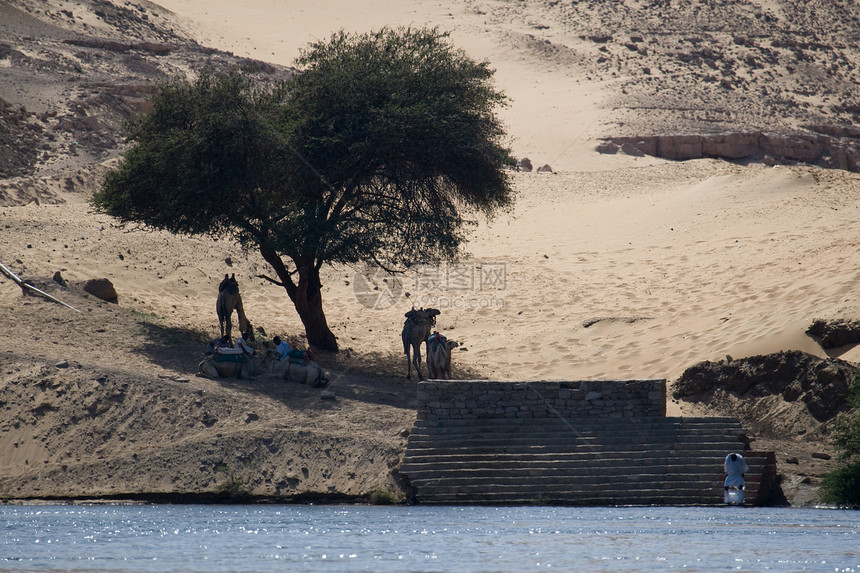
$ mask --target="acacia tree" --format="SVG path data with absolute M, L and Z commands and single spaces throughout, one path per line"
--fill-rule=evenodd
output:
M 93 201 L 97 209 L 127 222 L 137 222 L 178 233 L 223 235 L 258 250 L 277 275 L 265 278 L 284 287 L 304 324 L 309 343 L 334 351 L 338 345 L 323 312 L 320 271 L 324 264 L 370 262 L 395 272 L 416 260 L 435 262 L 456 257 L 465 239 L 465 229 L 474 214 L 490 215 L 510 205 L 514 197 L 505 168 L 514 164 L 495 107 L 506 104 L 506 97 L 491 85 L 493 71 L 486 62 L 476 62 L 449 43 L 447 34 L 435 29 L 388 28 L 367 34 L 335 33 L 328 41 L 311 44 L 297 60 L 298 72 L 274 86 L 258 86 L 246 74 L 204 75 L 195 81 L 163 85 L 153 98 L 153 109 L 131 127 L 129 148 L 116 169 L 111 171 Z

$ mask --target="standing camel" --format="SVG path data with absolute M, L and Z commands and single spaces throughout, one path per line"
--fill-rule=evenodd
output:
M 452 380 L 451 357 L 451 353 L 453 349 L 459 346 L 459 343 L 449 340 L 438 332 L 435 332 L 428 337 L 426 351 L 427 357 L 428 377 L 432 379 Z
M 426 341 L 436 323 L 436 316 L 440 314 L 440 310 L 429 308 L 416 310 L 414 308 L 405 314 L 406 319 L 401 335 L 405 353 L 407 357 L 407 362 L 408 370 L 407 379 L 411 379 L 411 374 L 412 366 L 415 366 L 419 380 L 424 380 L 420 367 L 421 359 L 420 347 L 421 343 Z M 410 357 L 410 349 L 414 355 Z
M 234 274 L 230 277 L 226 274 L 219 286 L 219 292 L 216 303 L 216 310 L 218 317 L 222 338 L 225 334 L 225 322 L 226 324 L 226 334 L 232 345 L 232 314 L 234 310 L 237 312 L 240 331 L 248 335 L 249 341 L 253 342 L 253 330 L 244 312 L 241 296 L 239 292 L 239 286 Z

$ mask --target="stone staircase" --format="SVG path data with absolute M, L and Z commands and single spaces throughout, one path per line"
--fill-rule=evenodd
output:
M 408 478 L 414 490 L 416 502 L 427 504 L 489 505 L 723 505 L 723 459 L 731 452 L 743 453 L 751 470 L 746 476 L 745 505 L 757 505 L 767 499 L 776 476 L 774 454 L 744 451 L 744 430 L 735 418 L 678 418 L 658 417 L 592 421 L 551 416 L 539 418 L 444 417 L 417 420 L 409 438 L 400 473 Z

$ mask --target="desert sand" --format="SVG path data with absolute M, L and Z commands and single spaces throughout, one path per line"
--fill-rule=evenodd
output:
M 548 2 L 455 1 L 282 3 L 270 0 L 161 0 L 162 9 L 143 2 L 151 14 L 203 45 L 288 67 L 303 46 L 341 29 L 360 32 L 388 25 L 438 26 L 451 32 L 452 42 L 477 59 L 489 59 L 511 104 L 501 111 L 516 155 L 553 171 L 511 173 L 518 195 L 513 210 L 478 224 L 462 260 L 439 267 L 418 266 L 398 277 L 351 267 L 327 268 L 324 274 L 324 309 L 343 352 L 318 358 L 331 372 L 335 402 L 321 402 L 313 389 L 273 383 L 210 381 L 193 376 L 204 342 L 219 332 L 213 303 L 223 273 L 235 273 L 241 285 L 246 312 L 255 325 L 304 347 L 302 326 L 285 292 L 256 276 L 270 273 L 259 256 L 230 243 L 119 227 L 107 217 L 89 212 L 87 187 L 51 190 L 51 201 L 9 201 L 1 207 L 2 263 L 80 308 L 80 313 L 23 294 L 11 281 L 0 277 L 0 303 L 7 317 L 7 350 L 0 357 L 5 387 L 21 386 L 19 407 L 47 392 L 52 398 L 23 415 L 7 410 L 0 447 L 2 497 L 93 496 L 147 491 L 147 482 L 133 478 L 136 457 L 159 450 L 158 426 L 105 431 L 91 457 L 85 440 L 55 437 L 76 433 L 57 413 L 68 414 L 62 399 L 76 396 L 85 411 L 101 411 L 87 402 L 112 388 L 114 404 L 144 399 L 146 392 L 130 394 L 139 376 L 155 387 L 175 385 L 190 396 L 183 408 L 173 408 L 170 395 L 148 409 L 164 427 L 201 418 L 200 396 L 207 392 L 219 439 L 204 434 L 213 427 L 197 424 L 193 433 L 165 432 L 196 446 L 211 439 L 202 478 L 185 469 L 150 489 L 160 492 L 222 491 L 241 466 L 243 485 L 253 495 L 297 495 L 311 492 L 356 495 L 392 487 L 390 474 L 414 415 L 399 335 L 404 313 L 414 305 L 440 308 L 439 330 L 461 344 L 454 356 L 455 377 L 506 380 L 675 378 L 696 362 L 798 349 L 823 357 L 829 356 L 804 332 L 815 318 L 860 317 L 856 222 L 860 217 L 860 173 L 794 162 L 703 159 L 682 162 L 594 150 L 603 139 L 621 135 L 695 131 L 706 116 L 725 128 L 790 129 L 806 121 L 851 123 L 850 113 L 839 107 L 846 86 L 856 86 L 857 51 L 845 48 L 841 27 L 817 41 L 839 44 L 840 74 L 818 92 L 800 96 L 792 113 L 760 96 L 760 90 L 793 83 L 798 67 L 776 58 L 764 76 L 739 55 L 731 76 L 748 87 L 721 94 L 718 83 L 695 79 L 715 68 L 699 63 L 680 73 L 665 51 L 684 42 L 644 36 L 650 49 L 633 50 L 624 42 L 650 28 L 629 21 L 621 32 L 597 4 L 580 3 L 577 15 Z M 252 476 L 238 451 L 265 435 L 287 432 L 331 432 L 301 448 L 282 435 L 267 458 L 269 477 Z M 731 30 L 705 26 L 708 4 L 691 2 L 676 9 L 697 15 L 671 20 L 678 38 L 714 35 L 736 50 Z M 738 10 L 773 14 L 786 33 L 804 25 L 789 18 L 789 2 L 737 3 Z M 116 306 L 96 300 L 79 290 L 83 280 L 108 277 L 120 295 Z M 61 476 L 77 467 L 94 477 L 106 457 L 116 477 L 97 488 Z M 376 417 L 374 454 L 363 457 L 347 441 Z M 778 454 L 829 450 L 825 442 L 792 444 L 790 436 Z M 358 470 L 331 472 L 326 443 Z M 115 150 L 80 166 L 96 181 Z M 669 415 L 702 414 L 701 406 L 671 402 Z M 809 457 L 802 469 L 817 478 L 830 465 Z M 858 363 L 860 347 L 831 350 L 830 355 Z M 750 27 L 733 33 L 751 36 L 767 26 L 750 14 Z M 57 270 L 73 287 L 64 291 L 49 280 Z M 64 359 L 77 366 L 53 376 L 54 364 Z M 74 390 L 55 391 L 64 378 L 74 381 Z M 90 434 L 99 430 L 92 417 L 82 417 Z M 588 39 L 602 33 L 616 36 L 609 42 Z M 170 460 L 190 455 L 177 446 Z M 646 9 L 629 0 L 626 9 Z
M 461 361 L 493 379 L 531 379 L 677 377 L 690 363 L 794 349 L 825 355 L 803 331 L 815 317 L 857 316 L 860 302 L 850 294 L 859 274 L 851 263 L 856 242 L 851 224 L 859 214 L 860 179 L 856 174 L 798 166 L 737 165 L 710 160 L 679 163 L 594 153 L 597 138 L 608 136 L 608 127 L 619 120 L 604 103 L 611 99 L 613 81 L 589 81 L 589 71 L 541 60 L 513 38 L 537 33 L 545 6 L 541 2 L 519 14 L 474 3 L 407 2 L 331 3 L 294 9 L 275 2 L 230 3 L 165 0 L 161 4 L 184 18 L 201 43 L 288 65 L 306 43 L 326 39 L 335 29 L 362 32 L 382 26 L 438 26 L 450 31 L 453 42 L 477 59 L 488 59 L 497 70 L 496 81 L 512 99 L 510 107 L 500 112 L 508 125 L 516 155 L 530 158 L 536 167 L 549 163 L 555 172 L 515 175 L 520 196 L 515 211 L 480 227 L 469 247 L 465 266 L 409 273 L 400 282 L 417 306 L 444 306 L 440 325 L 468 345 Z M 332 273 L 325 299 L 331 315 L 365 323 L 397 324 L 407 301 L 370 313 L 355 304 L 345 277 L 356 270 Z M 482 264 L 488 273 L 504 269 L 504 281 L 480 288 Z M 470 279 L 448 280 L 447 272 L 471 271 Z M 544 36 L 552 41 L 565 34 L 552 24 Z M 581 324 L 592 318 L 606 319 L 586 329 Z M 842 359 L 860 359 L 860 350 L 843 354 Z M 399 342 L 392 336 L 389 345 L 395 353 Z M 497 28 L 487 28 L 494 19 L 503 21 Z M 421 289 L 430 282 L 442 288 Z

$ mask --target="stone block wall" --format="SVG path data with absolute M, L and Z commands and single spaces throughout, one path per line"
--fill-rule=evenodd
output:
M 595 421 L 602 419 L 617 420 L 666 416 L 666 379 L 647 380 L 599 381 L 545 381 L 523 382 L 479 381 L 426 381 L 418 384 L 418 420 L 482 419 L 489 418 L 540 418 L 560 416 L 564 418 L 586 417 Z

